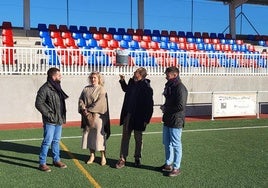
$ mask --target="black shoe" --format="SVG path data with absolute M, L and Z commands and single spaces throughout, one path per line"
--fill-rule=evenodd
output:
M 134 166 L 138 168 L 142 167 L 141 166 L 141 162 L 140 159 L 135 159 L 135 161 Z

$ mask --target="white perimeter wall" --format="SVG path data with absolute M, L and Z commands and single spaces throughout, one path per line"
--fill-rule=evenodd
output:
M 25 123 L 29 122 L 33 123 L 37 122 L 41 122 L 41 115 L 35 108 L 34 104 L 37 91 L 42 84 L 47 80 L 45 75 L 40 76 L 36 75 L 13 75 L 3 76 L 0 76 L 0 124 L 9 123 Z M 186 76 L 181 78 L 190 92 L 200 92 L 223 91 L 268 91 L 268 76 Z M 78 99 L 82 90 L 88 83 L 87 76 L 72 76 L 64 75 L 62 79 L 62 89 L 70 96 L 67 100 L 67 121 L 80 121 L 80 116 L 77 111 Z M 118 76 L 105 76 L 105 86 L 108 93 L 111 119 L 119 119 L 121 108 L 123 101 L 124 94 L 120 87 Z M 166 81 L 164 76 L 148 76 L 154 91 L 154 100 L 156 105 L 162 103 L 162 92 Z M 211 103 L 211 94 L 190 94 L 188 100 L 188 104 L 203 103 Z M 159 106 L 155 106 L 153 117 L 161 117 L 162 113 L 159 109 Z M 268 102 L 268 94 L 266 93 L 260 95 L 260 102 Z M 130 79 L 126 76 L 126 80 Z

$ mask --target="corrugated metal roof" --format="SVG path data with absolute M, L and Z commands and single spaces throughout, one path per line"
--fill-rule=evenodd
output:
M 244 3 L 245 4 L 253 4 L 264 5 L 268 5 L 268 0 L 249 0 Z M 212 1 L 216 1 L 226 3 L 228 4 L 229 3 L 232 1 L 235 1 L 233 0 L 210 0 Z

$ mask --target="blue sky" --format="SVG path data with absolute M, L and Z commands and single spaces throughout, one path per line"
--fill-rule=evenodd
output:
M 80 26 L 80 25 L 101 27 L 132 28 L 137 29 L 137 0 L 35 0 L 31 0 L 31 27 L 37 27 L 38 23 L 74 25 Z M 224 32 L 228 25 L 228 7 L 222 3 L 205 0 L 144 0 L 145 11 L 144 15 L 145 19 L 144 23 L 146 28 L 150 29 L 184 31 L 215 32 L 217 33 Z M 268 35 L 268 6 L 252 5 L 243 5 L 242 12 L 240 6 L 236 11 L 237 19 L 236 23 L 237 29 L 237 34 L 257 34 L 256 31 L 262 35 Z M 13 26 L 23 27 L 23 0 L 10 0 L 8 1 L 0 1 L 0 21 L 11 21 Z M 69 12 L 69 19 L 67 19 L 67 1 L 69 5 L 68 14 Z M 228 28 L 225 33 L 229 31 Z M 132 15 L 131 13 L 132 6 Z

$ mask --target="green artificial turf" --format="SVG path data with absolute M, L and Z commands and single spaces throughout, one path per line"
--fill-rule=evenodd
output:
M 96 153 L 97 157 L 95 161 L 91 166 L 84 163 L 88 158 L 88 150 L 81 150 L 81 131 L 79 127 L 64 127 L 62 142 L 69 151 L 61 151 L 62 161 L 68 165 L 68 169 L 62 169 L 56 168 L 51 165 L 52 159 L 48 157 L 48 163 L 51 167 L 52 171 L 49 173 L 42 172 L 37 169 L 38 165 L 38 158 L 42 136 L 42 129 L 8 130 L 0 132 L 0 175 L 1 187 L 10 188 L 41 187 L 60 188 L 62 187 L 67 188 L 94 187 L 94 184 L 84 174 L 75 162 L 76 159 L 85 171 L 102 187 L 162 187 L 172 188 L 183 187 L 264 187 L 268 187 L 268 126 L 268 119 L 247 119 L 239 120 L 236 119 L 232 120 L 224 120 L 192 122 L 187 122 L 182 134 L 183 150 L 183 156 L 181 166 L 182 174 L 177 177 L 168 177 L 156 168 L 164 164 L 164 151 L 162 143 L 162 124 L 150 124 L 145 132 L 144 137 L 142 164 L 141 168 L 133 168 L 134 138 L 132 135 L 126 167 L 121 169 L 116 169 L 115 165 L 118 159 L 119 155 L 121 136 L 121 127 L 117 126 L 112 126 L 112 134 L 107 143 L 107 166 L 100 166 L 100 154 Z

